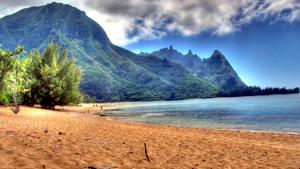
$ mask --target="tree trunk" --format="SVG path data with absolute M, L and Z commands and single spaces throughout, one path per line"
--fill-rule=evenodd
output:
M 17 74 L 17 70 L 14 71 L 15 76 L 13 90 L 14 90 L 13 93 L 14 106 L 14 110 L 13 110 L 15 114 L 18 114 L 20 110 L 18 103 L 18 89 Z

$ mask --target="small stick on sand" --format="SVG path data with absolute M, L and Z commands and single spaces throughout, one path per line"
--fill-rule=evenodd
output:
M 150 160 L 148 156 L 146 143 L 144 143 L 145 150 L 145 154 L 148 162 L 150 162 Z

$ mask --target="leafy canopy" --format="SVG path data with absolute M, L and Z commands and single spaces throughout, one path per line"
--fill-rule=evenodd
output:
M 43 54 L 36 50 L 30 53 L 29 58 L 30 56 L 31 62 L 29 68 L 29 73 L 31 76 L 31 88 L 24 97 L 24 102 L 31 105 L 38 104 L 45 108 L 54 109 L 55 105 L 64 105 L 72 103 L 76 104 L 80 102 L 81 98 L 81 93 L 77 90 L 81 80 L 81 71 L 79 67 L 75 64 L 74 60 L 68 58 L 68 54 L 66 50 L 60 51 L 60 46 L 51 42 Z
M 16 56 L 17 56 L 25 50 L 21 47 L 17 47 L 15 50 L 15 51 L 4 50 L 0 49 L 0 102 L 1 104 L 5 104 L 9 102 L 8 95 L 12 93 L 11 88 L 10 82 L 12 81 L 12 77 L 13 78 L 11 73 L 13 69 L 17 67 L 20 62 Z

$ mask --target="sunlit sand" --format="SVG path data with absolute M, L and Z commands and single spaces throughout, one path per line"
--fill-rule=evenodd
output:
M 198 129 L 178 128 L 159 125 L 151 125 L 118 121 L 109 117 L 99 116 L 100 105 L 88 104 L 80 106 L 57 107 L 57 111 L 23 107 L 18 115 L 12 113 L 11 108 L 5 107 L 0 108 L 0 168 L 6 169 L 13 168 L 49 168 L 53 169 L 64 168 L 86 168 L 90 167 L 99 168 L 209 168 L 300 168 L 300 135 L 224 131 L 216 130 Z M 150 163 L 146 158 L 144 147 L 146 142 Z

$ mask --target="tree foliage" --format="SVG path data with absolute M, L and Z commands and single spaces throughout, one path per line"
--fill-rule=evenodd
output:
M 17 56 L 21 53 L 22 53 L 24 49 L 21 47 L 17 47 L 15 50 L 15 51 L 4 50 L 0 49 L 0 102 L 1 104 L 5 104 L 9 103 L 9 99 L 8 97 L 12 94 L 12 90 L 11 89 L 12 85 L 10 83 L 14 77 L 12 73 L 12 70 L 15 70 L 16 66 L 17 68 L 19 63 Z
M 24 94 L 24 103 L 30 105 L 39 104 L 43 107 L 51 109 L 54 109 L 55 105 L 64 105 L 72 103 L 76 104 L 80 102 L 81 98 L 81 94 L 78 90 L 81 78 L 81 71 L 79 67 L 75 64 L 74 60 L 68 58 L 68 54 L 66 50 L 60 51 L 60 46 L 52 43 L 47 46 L 47 48 L 42 54 L 36 50 L 30 53 L 29 57 L 31 60 L 29 67 L 29 72 L 31 80 L 31 89 Z
M 294 94 L 299 93 L 299 88 L 297 87 L 293 89 L 281 88 L 274 88 L 268 87 L 264 89 L 259 88 L 261 87 L 253 86 L 248 86 L 250 87 L 243 88 L 241 89 L 224 91 L 224 90 L 219 92 L 218 95 L 220 97 L 232 97 L 247 96 L 264 95 L 281 94 Z

